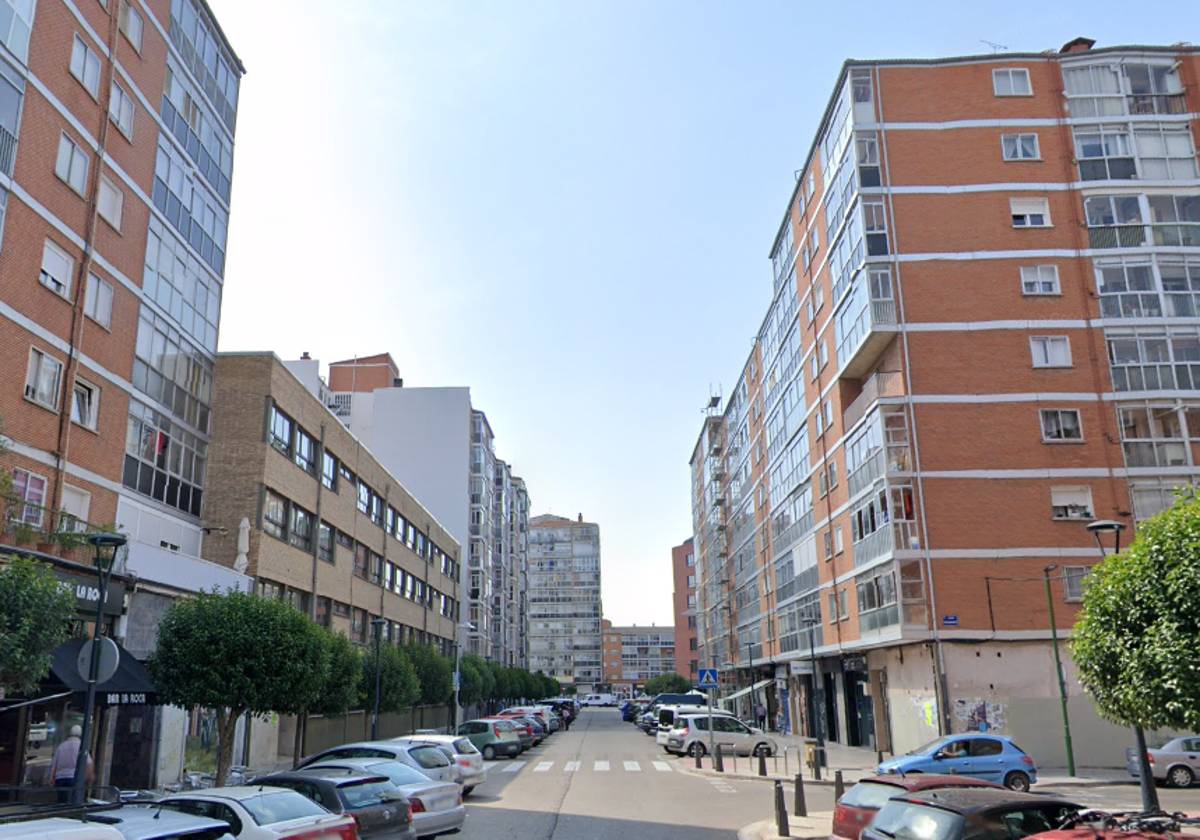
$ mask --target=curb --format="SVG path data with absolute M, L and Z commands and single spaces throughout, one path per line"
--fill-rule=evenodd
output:
M 805 818 L 789 817 L 790 837 L 796 840 L 830 840 L 829 826 L 832 819 L 832 812 L 820 812 Z M 779 837 L 775 820 L 765 820 L 748 825 L 738 830 L 737 834 L 738 840 L 775 840 Z
M 679 768 L 679 772 L 700 776 L 733 779 L 741 781 L 782 782 L 791 784 L 794 780 L 794 776 L 778 776 L 772 775 L 760 776 L 756 773 L 745 773 L 728 771 L 718 772 L 710 768 L 702 768 L 698 770 L 693 766 Z M 1115 780 L 1091 777 L 1064 778 L 1056 777 L 1051 781 L 1041 781 L 1032 786 L 1031 793 L 1061 787 L 1088 788 L 1126 784 L 1125 780 Z M 843 772 L 843 781 L 847 789 L 862 779 L 876 775 L 872 770 L 855 769 Z M 804 776 L 804 786 L 834 787 L 834 780 L 831 774 L 824 775 L 820 781 Z

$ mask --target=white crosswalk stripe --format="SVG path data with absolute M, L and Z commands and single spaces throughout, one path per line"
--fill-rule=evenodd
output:
M 502 772 L 509 773 L 515 773 L 524 767 L 527 762 L 523 761 L 514 761 L 508 765 Z
M 610 770 L 610 766 L 608 761 L 595 761 L 593 766 L 593 770 L 598 772 L 602 772 Z
M 546 761 L 540 763 L 534 768 L 533 772 L 547 772 L 553 767 L 554 763 L 553 761 Z
M 672 772 L 672 768 L 667 762 L 661 761 L 652 762 L 654 767 L 657 771 L 666 772 Z
M 624 761 L 623 763 L 625 771 L 636 772 L 640 772 L 641 768 L 638 762 L 634 761 Z
M 564 768 L 564 772 L 576 772 L 580 770 L 581 762 L 577 761 L 571 761 L 567 762 Z

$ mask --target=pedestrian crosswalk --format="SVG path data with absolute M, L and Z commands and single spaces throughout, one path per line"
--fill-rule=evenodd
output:
M 619 761 L 599 760 L 588 762 L 574 760 L 565 762 L 549 761 L 540 761 L 532 766 L 531 772 L 538 773 L 560 772 L 573 773 L 589 771 L 594 772 L 609 772 L 617 768 L 625 772 L 635 773 L 650 770 L 657 772 L 673 772 L 674 768 L 666 761 L 656 760 L 652 761 L 624 760 Z M 529 766 L 530 762 L 523 760 L 514 760 L 495 769 L 499 772 L 508 774 L 517 773 Z

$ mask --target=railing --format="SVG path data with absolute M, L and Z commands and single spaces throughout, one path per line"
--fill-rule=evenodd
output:
M 859 493 L 873 484 L 883 473 L 884 458 L 882 449 L 878 449 L 848 476 L 848 490 L 850 498 L 854 498 Z
M 873 403 L 881 397 L 895 397 L 904 395 L 904 384 L 900 371 L 879 371 L 870 377 L 864 384 L 862 391 L 846 410 L 843 417 L 844 428 L 850 428 L 862 418 Z
M 1135 248 L 1151 245 L 1170 247 L 1200 247 L 1200 223 L 1177 223 L 1109 225 L 1105 226 L 1092 226 L 1088 228 L 1089 246 L 1094 249 Z
M 1129 114 L 1183 114 L 1187 112 L 1184 92 L 1170 94 L 1142 94 L 1128 95 L 1126 98 Z
M 7 175 L 11 176 L 13 172 L 13 167 L 15 156 L 15 148 L 17 140 L 16 136 L 6 128 L 0 125 L 0 169 Z
M 895 300 L 871 300 L 872 321 L 874 325 L 893 325 L 897 323 Z

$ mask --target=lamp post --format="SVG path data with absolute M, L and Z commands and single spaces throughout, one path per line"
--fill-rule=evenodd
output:
M 815 653 L 815 628 L 820 623 L 817 619 L 808 618 L 803 622 L 808 626 L 810 634 L 810 661 L 812 670 L 813 690 L 812 696 L 813 704 L 812 720 L 816 742 L 816 758 L 814 770 L 814 778 L 820 779 L 820 768 L 823 761 L 825 744 L 823 731 L 821 707 L 823 700 L 823 693 Z
M 1140 725 L 1134 725 L 1135 744 L 1139 761 L 1139 782 L 1142 798 L 1143 811 L 1160 811 L 1160 806 L 1154 780 L 1150 766 L 1144 731 Z M 1119 554 L 1121 533 L 1127 526 L 1119 521 L 1107 520 L 1098 520 L 1086 524 L 1085 529 L 1093 535 L 1102 558 L 1107 554 L 1100 534 L 1111 533 L 1115 536 L 1113 554 Z
M 376 674 L 374 698 L 374 707 L 371 728 L 371 741 L 378 740 L 378 721 L 380 712 L 381 690 L 381 647 L 382 627 L 387 624 L 387 620 L 382 618 L 375 618 L 371 622 L 375 637 L 375 656 Z
M 755 688 L 754 689 L 755 682 L 754 665 L 752 651 L 752 643 L 746 642 L 749 670 L 751 713 L 752 717 L 757 723 L 757 706 Z
M 1069 776 L 1076 776 L 1069 719 L 1066 686 L 1060 658 L 1057 630 L 1050 580 L 1050 572 L 1059 568 L 1056 564 L 1043 567 L 1043 574 L 1049 611 L 1049 619 L 1054 657 L 1056 678 L 1060 699 L 1064 730 L 1064 740 Z
M 127 543 L 127 538 L 121 534 L 100 533 L 89 535 L 87 539 L 94 550 L 94 562 L 97 568 L 98 588 L 96 615 L 92 644 L 81 738 L 73 780 L 72 800 L 75 805 L 83 804 L 86 792 L 87 765 L 90 759 L 90 743 L 92 734 L 97 682 L 101 650 L 100 640 L 102 635 L 104 611 L 108 586 L 117 551 Z
M 456 643 L 456 649 L 454 683 L 454 710 L 451 734 L 457 734 L 461 709 L 460 704 L 461 666 L 462 644 L 460 638 Z M 476 627 L 467 621 L 458 625 L 459 630 L 475 631 Z M 461 632 L 456 634 L 461 637 Z

